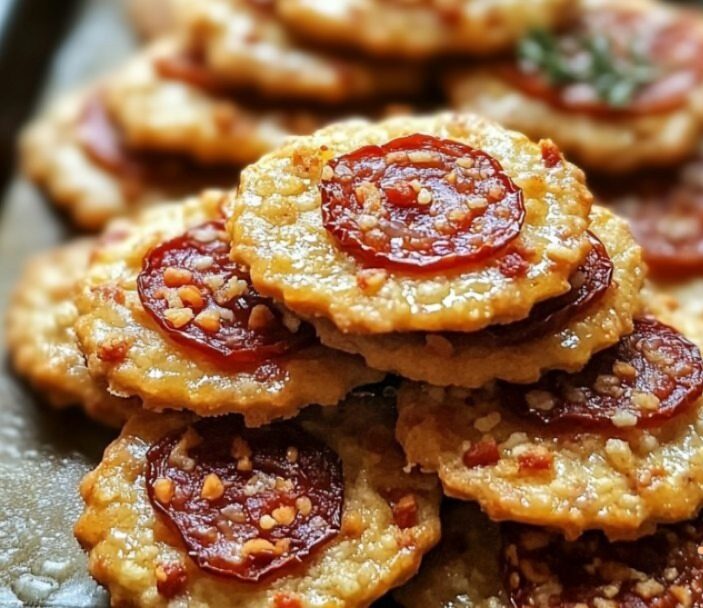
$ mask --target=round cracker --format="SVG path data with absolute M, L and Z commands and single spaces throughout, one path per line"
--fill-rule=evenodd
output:
M 559 369 L 574 372 L 582 368 L 594 353 L 610 346 L 632 330 L 632 318 L 640 309 L 640 293 L 645 273 L 640 247 L 635 244 L 626 223 L 604 208 L 594 206 L 590 229 L 603 243 L 614 264 L 613 281 L 604 296 L 558 331 L 518 344 L 498 345 L 471 335 L 406 333 L 370 336 L 340 333 L 328 320 L 312 320 L 323 344 L 350 353 L 361 354 L 370 367 L 398 374 L 406 378 L 439 386 L 459 386 L 476 389 L 495 379 L 518 383 L 535 382 L 546 370 Z
M 204 57 L 204 62 L 216 77 L 232 86 L 250 88 L 266 96 L 285 100 L 294 98 L 326 103 L 346 103 L 359 99 L 415 95 L 422 91 L 425 79 L 421 67 L 379 64 L 333 55 L 303 47 L 278 20 L 273 7 L 254 3 L 247 0 L 210 0 L 199 2 L 184 0 L 178 4 L 178 16 L 189 39 L 189 46 Z
M 310 404 L 334 405 L 356 386 L 381 381 L 383 374 L 366 368 L 360 359 L 314 344 L 278 361 L 281 373 L 277 375 L 232 370 L 210 359 L 199 350 L 181 345 L 169 338 L 144 309 L 138 294 L 136 280 L 141 270 L 144 256 L 155 245 L 180 235 L 188 229 L 220 217 L 225 195 L 214 190 L 178 205 L 164 205 L 147 210 L 133 221 L 116 222 L 108 229 L 103 244 L 95 253 L 86 277 L 80 284 L 77 299 L 80 316 L 75 326 L 92 375 L 106 381 L 112 393 L 122 396 L 139 396 L 145 408 L 157 409 L 187 409 L 202 415 L 217 415 L 234 412 L 243 414 L 249 425 L 258 426 L 277 418 L 292 416 L 301 408 Z
M 375 56 L 399 56 L 418 58 L 457 52 L 479 55 L 487 55 L 507 49 L 521 35 L 533 28 L 542 27 L 551 28 L 568 16 L 570 5 L 564 0 L 422 0 L 418 2 L 399 2 L 391 0 L 335 0 L 333 5 L 327 0 L 276 0 L 277 11 L 288 26 L 311 39 L 327 44 L 354 48 Z
M 447 495 L 479 502 L 483 510 L 494 520 L 511 520 L 558 529 L 571 539 L 590 529 L 601 529 L 612 539 L 632 539 L 652 532 L 658 524 L 691 519 L 703 504 L 703 400 L 668 422 L 650 429 L 620 428 L 611 433 L 582 429 L 560 431 L 528 420 L 496 402 L 492 388 L 472 393 L 458 389 L 446 389 L 408 383 L 399 392 L 397 436 L 404 448 L 409 462 L 438 473 Z M 497 443 L 499 460 L 485 466 L 466 465 L 463 458 L 467 450 L 483 442 Z M 656 301 L 651 308 L 663 322 L 687 330 L 679 315 L 670 313 Z
M 524 137 L 474 115 L 441 114 L 427 117 L 398 117 L 375 124 L 353 120 L 332 125 L 308 137 L 298 137 L 243 171 L 230 225 L 233 238 L 233 256 L 251 268 L 252 281 L 259 291 L 278 300 L 302 316 L 328 318 L 343 332 L 376 333 L 419 330 L 434 331 L 474 331 L 492 324 L 525 318 L 535 302 L 566 292 L 570 274 L 584 258 L 588 247 L 586 228 L 592 199 L 580 170 L 561 160 L 547 169 L 542 148 L 551 149 L 548 141 L 538 145 Z M 377 289 L 368 290 L 360 280 L 370 270 L 339 248 L 322 223 L 319 186 L 322 170 L 328 161 L 366 145 L 377 144 L 418 132 L 457 141 L 482 150 L 499 160 L 506 173 L 523 192 L 527 220 L 513 246 L 532 252 L 526 275 L 510 279 L 501 270 L 499 257 L 457 271 L 429 276 L 381 270 L 382 280 Z
M 83 353 L 79 349 L 73 325 L 78 315 L 73 299 L 75 283 L 86 272 L 88 260 L 95 244 L 93 240 L 84 239 L 76 241 L 37 255 L 29 261 L 15 289 L 7 314 L 7 343 L 13 366 L 46 400 L 52 407 L 61 408 L 78 405 L 92 418 L 107 425 L 118 427 L 138 408 L 134 400 L 126 400 L 111 396 L 105 388 L 90 378 Z
M 105 100 L 112 116 L 123 132 L 128 145 L 141 150 L 180 154 L 206 164 L 227 163 L 239 166 L 255 161 L 263 154 L 277 147 L 292 133 L 308 132 L 324 123 L 321 119 L 310 112 L 250 107 L 238 102 L 231 96 L 218 96 L 185 80 L 167 79 L 160 74 L 155 64 L 159 59 L 176 57 L 185 51 L 175 39 L 165 39 L 156 43 L 132 60 L 105 83 Z
M 444 79 L 444 87 L 452 107 L 458 110 L 476 112 L 535 138 L 550 137 L 576 162 L 589 168 L 608 173 L 621 173 L 648 166 L 673 165 L 691 155 L 699 145 L 703 112 L 703 83 L 696 86 L 688 96 L 688 102 L 681 107 L 648 115 L 633 116 L 612 114 L 603 116 L 560 109 L 542 99 L 528 94 L 501 76 L 495 65 L 450 71 Z M 647 0 L 633 0 L 624 4 L 628 10 L 658 11 L 664 18 L 673 11 L 663 3 L 654 3 Z M 619 0 L 590 0 L 584 5 L 586 10 L 607 10 L 608 6 L 624 6 Z
M 86 508 L 75 529 L 77 538 L 90 552 L 89 567 L 92 575 L 109 589 L 113 603 L 121 603 L 147 608 L 167 606 L 169 601 L 157 592 L 156 568 L 162 563 L 179 564 L 185 568 L 186 582 L 182 595 L 193 608 L 212 606 L 247 608 L 269 608 L 276 605 L 291 605 L 351 608 L 367 606 L 391 588 L 403 583 L 417 572 L 422 557 L 439 539 L 439 493 L 435 480 L 427 476 L 404 473 L 402 456 L 392 437 L 392 409 L 378 400 L 354 398 L 338 409 L 313 412 L 300 418 L 303 428 L 329 445 L 342 459 L 345 483 L 345 500 L 340 534 L 293 570 L 259 583 L 243 583 L 200 570 L 188 557 L 180 539 L 155 514 L 145 490 L 146 451 L 160 438 L 192 421 L 192 416 L 173 414 L 136 416 L 127 424 L 120 437 L 108 448 L 100 465 L 84 479 L 81 488 Z M 397 524 L 387 498 L 389 491 L 413 496 L 417 510 L 416 525 L 402 529 Z M 374 437 L 370 442 L 362 441 L 361 437 Z

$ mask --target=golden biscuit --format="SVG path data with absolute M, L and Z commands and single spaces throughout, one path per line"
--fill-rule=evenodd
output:
M 562 369 L 575 372 L 588 362 L 592 354 L 617 342 L 621 336 L 632 332 L 632 318 L 640 309 L 640 291 L 645 277 L 641 251 L 634 242 L 625 222 L 602 207 L 594 207 L 590 229 L 603 243 L 614 265 L 612 281 L 604 295 L 583 312 L 571 318 L 567 325 L 545 335 L 517 343 L 495 344 L 490 335 L 434 334 L 409 333 L 369 336 L 340 333 L 329 321 L 313 320 L 321 342 L 333 348 L 362 355 L 370 367 L 398 374 L 409 379 L 427 382 L 439 386 L 459 386 L 477 388 L 495 379 L 519 383 L 534 382 L 548 369 Z
M 405 608 L 507 608 L 509 604 L 503 585 L 500 563 L 501 533 L 498 525 L 490 521 L 475 504 L 452 502 L 444 504 L 442 511 L 442 541 L 424 560 L 419 575 L 394 593 L 394 598 Z
M 492 519 L 517 521 L 560 529 L 571 539 L 590 529 L 601 529 L 612 539 L 628 539 L 652 532 L 658 523 L 679 521 L 695 516 L 703 501 L 703 402 L 695 389 L 681 397 L 680 408 L 669 412 L 669 396 L 639 390 L 639 383 L 628 398 L 624 384 L 613 384 L 607 371 L 593 379 L 600 405 L 581 406 L 579 400 L 587 394 L 567 383 L 571 412 L 565 412 L 549 391 L 542 390 L 542 383 L 528 389 L 500 385 L 472 394 L 464 391 L 407 384 L 399 392 L 397 437 L 405 449 L 409 462 L 438 473 L 447 495 L 477 501 Z M 616 359 L 604 358 L 623 379 L 636 363 L 618 359 L 624 351 L 618 350 Z M 608 395 L 624 395 L 633 402 L 612 413 L 604 403 Z M 656 350 L 647 355 L 667 365 L 669 353 L 655 337 Z M 636 348 L 649 349 L 649 334 L 640 332 Z M 689 343 L 689 353 L 695 350 L 694 375 L 700 372 L 700 353 Z M 683 354 L 671 360 L 674 368 L 687 362 Z M 678 326 L 676 315 L 659 314 L 667 322 Z M 520 404 L 522 400 L 529 405 L 530 416 Z
M 506 49 L 525 32 L 536 27 L 551 27 L 566 17 L 569 4 L 562 0 L 466 0 L 398 2 L 391 0 L 336 0 L 332 5 L 326 0 L 276 0 L 276 8 L 286 24 L 311 39 L 337 46 L 353 47 L 373 55 L 421 58 L 443 53 L 458 52 L 485 55 Z
M 79 404 L 90 417 L 110 426 L 120 426 L 137 408 L 135 401 L 112 397 L 105 389 L 90 378 L 83 354 L 79 350 L 73 326 L 78 314 L 72 299 L 75 282 L 85 273 L 89 257 L 94 245 L 93 240 L 79 240 L 38 255 L 29 261 L 11 299 L 7 317 L 7 343 L 14 368 L 32 384 L 53 407 L 60 408 Z
M 120 436 L 107 450 L 101 465 L 85 477 L 80 490 L 87 506 L 74 531 L 79 540 L 90 552 L 89 567 L 92 575 L 110 590 L 113 604 L 156 607 L 182 600 L 194 608 L 213 606 L 248 608 L 310 607 L 349 608 L 366 606 L 393 587 L 402 584 L 418 570 L 422 556 L 439 540 L 439 491 L 433 478 L 402 472 L 403 458 L 393 439 L 391 409 L 377 400 L 352 398 L 344 407 L 304 414 L 297 424 L 285 423 L 284 428 L 299 426 L 317 442 L 324 442 L 341 460 L 344 500 L 341 516 L 341 530 L 292 569 L 288 567 L 260 581 L 243 583 L 233 576 L 214 575 L 196 563 L 202 556 L 191 543 L 190 558 L 183 544 L 182 528 L 176 530 L 165 524 L 163 510 L 157 515 L 147 493 L 149 449 L 166 436 L 194 421 L 192 417 L 175 414 L 142 414 L 131 419 Z M 250 448 L 252 464 L 257 471 L 257 446 L 244 442 Z M 209 482 L 208 500 L 217 501 L 216 483 Z M 155 492 L 154 500 L 168 500 L 167 486 Z M 262 437 L 276 432 L 276 425 L 258 431 Z M 192 451 L 185 454 L 185 461 L 202 462 Z M 242 562 L 231 562 L 229 568 L 242 568 Z M 266 528 L 263 516 L 259 523 L 262 531 Z M 234 534 L 243 532 L 234 525 Z M 248 504 L 247 511 L 258 507 Z M 226 417 L 222 424 L 231 424 Z
M 421 70 L 398 65 L 385 66 L 334 56 L 303 48 L 278 21 L 272 6 L 256 4 L 247 0 L 211 0 L 195 3 L 185 0 L 179 4 L 178 14 L 189 37 L 189 46 L 197 53 L 204 54 L 204 62 L 217 78 L 233 86 L 250 88 L 270 97 L 286 99 L 301 98 L 316 102 L 345 103 L 356 99 L 417 94 L 422 89 L 424 78 Z
M 26 128 L 20 140 L 21 170 L 32 180 L 44 188 L 51 199 L 69 214 L 72 221 L 83 229 L 98 230 L 110 219 L 155 202 L 193 194 L 208 186 L 231 185 L 236 181 L 236 174 L 231 170 L 196 168 L 183 163 L 182 159 L 145 157 L 125 149 L 118 131 L 110 122 L 99 94 L 95 89 L 88 89 L 59 99 L 42 115 Z
M 361 360 L 306 341 L 286 355 L 268 360 L 222 361 L 215 357 L 218 353 L 178 332 L 174 328 L 196 329 L 216 324 L 215 335 L 234 317 L 220 306 L 209 306 L 194 317 L 195 303 L 191 309 L 183 304 L 204 298 L 203 291 L 184 285 L 164 290 L 154 301 L 178 300 L 178 306 L 158 317 L 167 324 L 160 324 L 143 304 L 138 285 L 146 256 L 159 244 L 180 238 L 186 231 L 205 224 L 207 235 L 196 236 L 204 241 L 211 233 L 210 222 L 222 217 L 223 193 L 211 191 L 183 204 L 159 206 L 145 212 L 134 221 L 115 222 L 108 231 L 103 244 L 95 253 L 86 278 L 81 282 L 77 300 L 80 315 L 76 330 L 92 376 L 106 380 L 111 392 L 120 396 L 139 396 L 147 409 L 188 409 L 203 415 L 215 415 L 233 412 L 242 413 L 250 425 L 262 425 L 275 418 L 292 416 L 302 407 L 311 404 L 334 405 L 353 387 L 380 381 L 383 374 L 367 369 Z M 306 331 L 295 318 L 286 318 L 282 321 L 290 326 L 291 341 L 295 335 L 306 336 Z M 256 316 L 264 327 L 272 313 L 263 300 Z M 246 287 L 246 281 L 223 279 L 216 289 Z M 253 310 L 248 327 L 254 328 Z M 179 315 L 189 314 L 181 324 Z
M 681 79 L 658 83 L 657 95 L 670 90 L 673 99 L 649 101 L 641 108 L 635 107 L 636 93 L 632 101 L 613 100 L 612 104 L 584 97 L 583 91 L 578 96 L 574 84 L 573 102 L 554 100 L 549 97 L 556 89 L 553 84 L 548 91 L 534 84 L 532 72 L 520 72 L 517 61 L 508 65 L 502 64 L 453 71 L 446 77 L 445 88 L 453 106 L 458 110 L 477 112 L 534 138 L 550 137 L 563 149 L 568 157 L 587 167 L 610 173 L 628 171 L 644 166 L 675 164 L 690 155 L 698 146 L 703 120 L 703 63 L 700 58 L 703 51 L 703 20 L 693 13 L 679 18 L 677 11 L 664 3 L 634 0 L 626 3 L 610 0 L 591 0 L 585 4 L 585 18 L 604 19 L 603 12 L 611 11 L 614 17 L 610 26 L 595 25 L 591 36 L 611 37 L 615 40 L 642 39 L 636 32 L 624 33 L 618 21 L 618 15 L 641 14 L 655 22 L 674 23 L 673 27 L 684 27 L 689 36 L 694 36 L 691 70 L 699 74 L 679 98 L 674 98 L 680 89 Z M 654 48 L 677 48 L 670 39 L 678 39 L 679 46 L 687 44 L 685 35 L 663 29 L 663 36 L 669 36 Z M 653 77 L 659 72 L 652 70 Z
M 310 132 L 322 124 L 319 118 L 308 112 L 298 111 L 248 108 L 234 101 L 231 96 L 218 96 L 207 86 L 198 86 L 192 81 L 207 77 L 199 67 L 181 66 L 178 62 L 188 61 L 182 48 L 174 40 L 162 40 L 151 47 L 110 78 L 105 85 L 105 100 L 112 116 L 123 132 L 128 145 L 143 150 L 181 154 L 204 164 L 223 163 L 242 165 L 255 161 L 264 153 L 279 146 L 289 134 Z M 197 74 L 189 74 L 192 69 L 198 70 Z
M 295 138 L 244 171 L 230 223 L 234 258 L 250 267 L 253 283 L 263 294 L 273 297 L 301 316 L 329 318 L 342 332 L 373 333 L 419 330 L 472 331 L 526 317 L 536 302 L 565 292 L 569 287 L 568 277 L 583 260 L 589 247 L 586 230 L 592 197 L 584 185 L 582 172 L 563 160 L 551 142 L 536 143 L 473 115 L 441 114 L 435 117 L 395 118 L 375 124 L 354 120 L 330 126 L 311 136 Z M 368 162 L 394 173 L 379 189 L 364 170 L 349 168 Z M 413 237 L 413 222 L 417 222 L 418 238 Z M 352 198 L 356 208 L 344 207 Z

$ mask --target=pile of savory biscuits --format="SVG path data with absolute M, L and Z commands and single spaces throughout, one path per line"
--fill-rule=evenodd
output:
M 90 573 L 109 590 L 113 605 L 269 608 L 354 608 L 388 597 L 407 608 L 666 608 L 703 606 L 703 339 L 703 164 L 698 150 L 703 128 L 703 19 L 698 13 L 644 0 L 419 1 L 375 0 L 177 0 L 168 6 L 172 27 L 153 26 L 162 36 L 115 74 L 61 101 L 27 129 L 22 144 L 24 168 L 82 226 L 103 231 L 39 255 L 28 264 L 10 306 L 7 335 L 14 366 L 55 407 L 80 404 L 90 417 L 122 430 L 79 489 L 86 505 L 74 533 L 89 555 Z M 456 111 L 387 117 L 386 101 L 424 101 L 424 78 L 435 70 Z M 322 123 L 361 109 L 367 118 Z

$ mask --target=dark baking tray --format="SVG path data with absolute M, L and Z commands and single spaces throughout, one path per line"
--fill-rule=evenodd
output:
M 0 608 L 28 605 L 70 608 L 108 606 L 109 596 L 88 576 L 86 558 L 71 531 L 83 505 L 77 490 L 80 478 L 99 462 L 103 449 L 116 434 L 89 421 L 78 411 L 57 412 L 47 408 L 35 394 L 11 372 L 4 346 L 4 323 L 0 321 Z M 15 137 L 24 122 L 50 99 L 105 72 L 123 60 L 138 44 L 126 19 L 121 0 L 0 0 L 0 194 L 0 261 L 0 320 L 4 318 L 12 289 L 28 256 L 74 236 L 74 232 L 36 189 L 14 173 Z

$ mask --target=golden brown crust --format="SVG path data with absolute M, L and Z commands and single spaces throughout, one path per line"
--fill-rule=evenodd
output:
M 337 0 L 332 4 L 327 0 L 277 0 L 276 5 L 285 23 L 307 37 L 330 45 L 352 47 L 373 55 L 384 56 L 401 56 L 417 58 L 452 52 L 486 55 L 506 49 L 525 32 L 534 27 L 552 27 L 568 16 L 569 3 L 563 0 L 472 0 L 399 2 L 391 0 Z
M 88 373 L 84 357 L 78 346 L 73 326 L 78 313 L 72 299 L 76 281 L 85 273 L 89 256 L 94 246 L 94 241 L 86 239 L 70 243 L 38 255 L 29 261 L 14 291 L 7 316 L 7 343 L 14 368 L 32 384 L 46 399 L 49 404 L 58 409 L 79 404 L 90 417 L 110 426 L 120 426 L 137 408 L 135 401 L 122 399 L 109 395 L 105 388 L 92 380 Z
M 306 112 L 297 112 L 249 109 L 235 102 L 231 96 L 220 98 L 183 80 L 167 79 L 161 76 L 154 66 L 154 60 L 160 57 L 172 58 L 183 52 L 183 47 L 174 39 L 165 39 L 156 43 L 131 61 L 107 81 L 105 88 L 106 102 L 112 116 L 123 131 L 128 144 L 139 149 L 180 154 L 202 163 L 229 163 L 235 165 L 243 165 L 254 161 L 266 152 L 279 146 L 291 132 L 310 132 L 321 124 L 318 117 Z
M 249 584 L 207 574 L 190 561 L 179 539 L 155 515 L 144 489 L 145 454 L 151 444 L 167 433 L 188 423 L 193 418 L 177 414 L 143 414 L 132 418 L 116 441 L 107 449 L 102 463 L 84 479 L 81 488 L 86 508 L 75 529 L 76 537 L 90 552 L 89 567 L 92 575 L 110 590 L 113 604 L 148 608 L 166 606 L 168 601 L 157 592 L 155 569 L 162 562 L 185 565 L 187 580 L 184 593 L 172 601 L 183 599 L 192 607 L 280 608 L 275 599 L 277 594 L 300 600 L 301 607 L 349 608 L 364 607 L 393 587 L 403 583 L 418 570 L 422 556 L 439 540 L 439 494 L 435 480 L 427 476 L 402 473 L 403 459 L 392 438 L 392 414 L 387 405 L 376 400 L 352 399 L 346 406 L 333 410 L 316 411 L 302 418 L 304 428 L 330 445 L 342 458 L 345 481 L 345 501 L 341 534 L 303 563 L 299 569 L 268 582 Z M 414 493 L 418 509 L 418 524 L 403 530 L 395 524 L 392 510 L 384 496 L 390 488 Z M 373 436 L 373 442 L 360 441 L 361 436 Z
M 44 189 L 55 204 L 67 213 L 76 225 L 87 230 L 98 231 L 111 219 L 154 203 L 190 195 L 206 187 L 216 187 L 226 176 L 198 170 L 195 166 L 188 167 L 187 174 L 180 173 L 176 179 L 156 180 L 143 173 L 137 181 L 133 176 L 106 169 L 90 156 L 79 136 L 79 121 L 87 105 L 99 96 L 95 87 L 67 94 L 53 102 L 50 107 L 24 130 L 20 140 L 20 152 L 21 168 L 25 175 Z M 233 172 L 229 182 L 235 182 L 236 176 Z
M 209 0 L 201 2 L 183 1 L 177 3 L 179 19 L 189 39 L 189 46 L 203 54 L 206 65 L 222 81 L 237 87 L 250 88 L 266 96 L 280 99 L 301 98 L 316 102 L 343 103 L 362 98 L 366 99 L 417 94 L 423 87 L 424 76 L 420 68 L 399 65 L 387 66 L 331 55 L 301 47 L 299 43 L 278 20 L 273 7 L 256 5 L 248 0 Z
M 125 191 L 119 179 L 95 163 L 86 153 L 78 140 L 76 124 L 83 107 L 92 92 L 80 92 L 62 98 L 53 103 L 48 110 L 25 129 L 20 140 L 21 168 L 26 175 L 45 189 L 53 201 L 68 213 L 73 221 L 84 229 L 97 230 L 113 217 L 125 213 L 130 209 L 152 202 L 164 194 L 149 190 L 139 192 L 137 197 Z
M 696 87 L 688 94 L 688 101 L 683 107 L 648 115 L 636 116 L 598 115 L 568 111 L 555 107 L 543 99 L 527 94 L 503 77 L 494 66 L 449 71 L 446 77 L 444 87 L 452 107 L 458 110 L 476 112 L 535 138 L 550 137 L 564 150 L 568 157 L 586 167 L 609 173 L 621 173 L 648 166 L 673 165 L 683 160 L 697 149 L 703 124 L 703 84 Z M 665 3 L 655 3 L 648 0 L 586 0 L 581 10 L 597 11 L 614 7 L 624 7 L 629 11 L 654 11 L 667 18 L 673 9 Z
M 289 308 L 302 316 L 328 318 L 343 332 L 372 333 L 419 330 L 434 331 L 444 330 L 473 331 L 491 324 L 525 318 L 535 302 L 567 291 L 569 275 L 584 258 L 588 245 L 585 232 L 592 199 L 584 184 L 583 172 L 564 161 L 549 169 L 545 167 L 541 146 L 474 115 L 441 114 L 429 117 L 400 117 L 373 124 L 361 121 L 342 122 L 323 129 L 311 136 L 294 138 L 284 146 L 243 171 L 230 226 L 234 242 L 233 255 L 251 268 L 252 280 L 259 291 L 283 302 Z M 318 186 L 323 165 L 333 158 L 369 144 L 384 143 L 401 136 L 420 132 L 455 140 L 480 149 L 495 157 L 523 192 L 528 216 L 515 245 L 535 253 L 525 276 L 506 279 L 496 258 L 459 273 L 426 277 L 389 272 L 381 287 L 374 294 L 364 290 L 358 281 L 361 264 L 336 246 L 322 223 Z
M 164 205 L 147 210 L 133 221 L 117 222 L 108 228 L 104 243 L 95 253 L 86 278 L 80 283 L 77 304 L 81 314 L 75 326 L 92 376 L 106 381 L 112 393 L 122 396 L 139 396 L 145 407 L 153 409 L 189 409 L 201 415 L 217 415 L 233 412 L 243 413 L 249 425 L 262 425 L 276 418 L 293 416 L 301 407 L 311 404 L 334 405 L 353 387 L 380 381 L 383 375 L 366 367 L 360 359 L 319 346 L 305 348 L 280 361 L 281 373 L 261 379 L 256 370 L 235 372 L 213 362 L 198 350 L 178 345 L 165 335 L 143 308 L 135 285 L 144 255 L 156 244 L 180 235 L 189 228 L 219 217 L 225 195 L 215 190 L 179 205 Z
M 629 539 L 651 533 L 656 524 L 691 519 L 703 503 L 703 401 L 659 427 L 648 429 L 619 429 L 617 433 L 580 431 L 576 433 L 556 432 L 553 428 L 529 421 L 496 402 L 492 389 L 473 393 L 456 389 L 443 389 L 407 383 L 400 392 L 397 436 L 404 448 L 409 461 L 429 470 L 437 471 L 447 494 L 467 500 L 476 500 L 493 520 L 512 520 L 560 529 L 571 539 L 590 529 L 602 529 L 611 539 Z M 462 456 L 473 446 L 491 438 L 498 444 L 499 461 L 487 466 L 467 466 Z M 665 307 L 656 303 L 651 307 L 664 322 L 686 330 L 682 315 L 667 313 Z M 548 465 L 540 471 L 529 466 L 538 460 Z
M 322 342 L 330 347 L 362 355 L 370 367 L 398 374 L 406 378 L 441 386 L 459 386 L 477 388 L 495 379 L 519 383 L 535 382 L 548 369 L 562 369 L 576 372 L 588 362 L 592 354 L 613 344 L 632 330 L 632 318 L 640 309 L 640 291 L 645 275 L 641 250 L 634 242 L 625 222 L 603 208 L 594 206 L 590 229 L 604 244 L 614 264 L 613 282 L 602 298 L 582 314 L 573 319 L 562 330 L 524 343 L 499 346 L 489 343 L 482 344 L 471 335 L 411 334 L 405 333 L 371 336 L 343 334 L 327 321 L 315 319 L 314 324 Z

